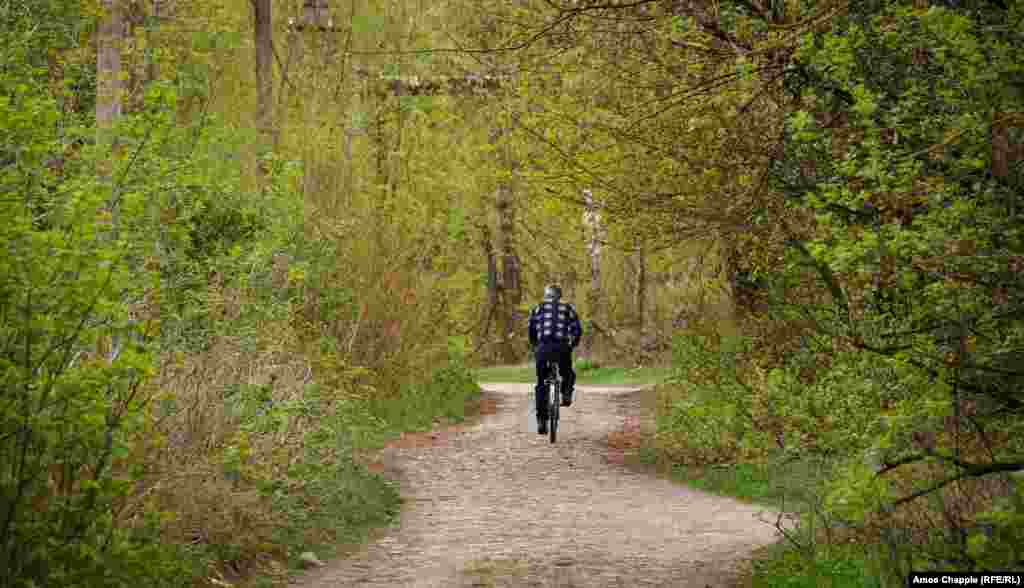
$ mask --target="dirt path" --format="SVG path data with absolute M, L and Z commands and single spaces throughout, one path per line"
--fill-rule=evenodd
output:
M 636 422 L 641 408 L 636 390 L 584 387 L 575 405 L 563 411 L 558 444 L 549 444 L 547 437 L 525 431 L 529 384 L 484 384 L 484 399 L 497 409 L 466 430 L 451 428 L 384 450 L 384 470 L 400 481 L 405 504 L 398 524 L 355 556 L 333 562 L 296 580 L 294 585 L 309 588 L 414 586 L 419 587 L 519 586 L 596 588 L 637 586 L 724 587 L 735 579 L 737 564 L 755 548 L 775 541 L 775 530 L 767 523 L 772 514 L 761 508 L 695 491 L 622 465 L 621 453 L 609 448 L 609 440 L 629 421 Z

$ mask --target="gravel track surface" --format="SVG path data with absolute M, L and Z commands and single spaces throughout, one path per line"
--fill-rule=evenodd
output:
M 482 406 L 491 406 L 473 426 L 442 428 L 431 433 L 406 436 L 384 450 L 378 469 L 400 482 L 404 503 L 399 522 L 351 557 L 335 560 L 296 579 L 292 585 L 307 588 L 348 587 L 567 587 L 590 588 L 647 586 L 724 587 L 732 585 L 752 550 L 778 540 L 773 524 L 776 512 L 730 499 L 709 495 L 624 465 L 631 430 L 640 429 L 640 394 L 636 389 L 581 387 L 575 405 L 562 411 L 558 443 L 550 444 L 547 437 L 526 430 L 530 384 L 485 384 Z

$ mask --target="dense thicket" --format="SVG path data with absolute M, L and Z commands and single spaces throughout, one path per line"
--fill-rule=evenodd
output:
M 739 337 L 724 337 L 720 322 L 691 314 L 693 330 L 678 339 L 676 360 L 688 399 L 666 401 L 660 431 L 662 446 L 678 462 L 701 463 L 812 455 L 827 456 L 834 469 L 818 495 L 825 522 L 861 530 L 868 542 L 892 544 L 884 568 L 896 582 L 909 567 L 987 569 L 1021 565 L 1020 482 L 1006 474 L 1024 469 L 1019 435 L 1022 379 L 1021 314 L 1022 75 L 1024 5 L 1018 2 L 748 2 L 552 3 L 523 11 L 520 39 L 538 39 L 531 47 L 562 67 L 539 68 L 538 81 L 559 80 L 563 93 L 537 97 L 523 132 L 545 147 L 535 178 L 570 193 L 592 188 L 612 221 L 647 246 L 689 240 L 713 240 L 723 255 L 729 286 L 743 314 Z M 913 547 L 897 550 L 891 531 L 897 527 Z
M 206 585 L 259 572 L 276 582 L 304 548 L 357 540 L 367 527 L 386 523 L 397 512 L 397 491 L 360 463 L 361 453 L 397 430 L 429 426 L 435 417 L 458 418 L 476 389 L 463 363 L 464 349 L 449 343 L 445 291 L 434 287 L 438 276 L 411 272 L 420 257 L 408 254 L 416 236 L 398 213 L 414 196 L 366 180 L 374 148 L 360 145 L 360 113 L 329 101 L 339 91 L 328 46 L 286 35 L 288 11 L 276 12 L 272 26 L 279 54 L 290 39 L 294 49 L 272 77 L 273 117 L 255 108 L 266 92 L 256 92 L 248 4 L 53 0 L 41 3 L 0 1 L 0 248 L 0 569 L 2 586 Z M 353 120 L 348 153 L 326 120 L 340 116 Z M 412 173 L 396 163 L 392 174 Z M 318 113 L 317 99 L 331 105 Z

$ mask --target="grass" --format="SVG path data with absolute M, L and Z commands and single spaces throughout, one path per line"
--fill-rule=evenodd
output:
M 811 501 L 816 500 L 814 489 L 817 481 L 828 475 L 830 464 L 822 460 L 805 459 L 784 461 L 776 459 L 764 464 L 741 463 L 716 466 L 694 467 L 675 464 L 658 468 L 671 479 L 710 493 L 731 497 L 799 515 L 807 514 Z M 812 540 L 805 529 L 795 533 L 811 547 L 811 552 L 800 550 L 785 540 L 755 553 L 749 575 L 742 580 L 740 585 L 746 588 L 874 588 L 880 586 L 877 575 L 871 571 L 877 568 L 866 554 L 864 546 L 841 543 L 828 544 L 820 540 Z M 639 461 L 652 466 L 658 463 L 657 451 L 647 445 L 640 450 Z
M 812 510 L 811 505 L 821 501 L 816 491 L 821 481 L 828 478 L 835 464 L 824 458 L 807 456 L 798 458 L 773 456 L 763 463 L 742 463 L 699 466 L 689 466 L 672 462 L 660 455 L 650 437 L 644 439 L 636 459 L 640 463 L 653 468 L 673 481 L 713 494 L 731 497 L 797 515 L 806 522 Z M 785 540 L 755 552 L 749 573 L 737 585 L 746 588 L 763 588 L 878 587 L 877 563 L 871 561 L 864 546 L 844 543 L 828 543 L 805 528 L 794 531 L 809 549 L 802 550 Z M 664 388 L 648 390 L 646 405 L 652 407 L 665 407 L 657 401 Z M 686 387 L 684 394 L 704 394 L 695 398 L 698 402 L 710 400 L 708 389 Z
M 785 544 L 780 543 L 761 550 L 754 562 L 751 575 L 746 584 L 752 588 L 881 588 L 876 575 L 871 573 L 875 566 L 870 557 L 866 556 L 862 547 L 855 545 L 835 545 L 827 550 L 819 550 L 812 559 Z
M 809 499 L 813 498 L 812 490 L 814 485 L 828 470 L 828 464 L 820 460 L 774 460 L 761 464 L 751 463 L 729 464 L 698 467 L 679 464 L 664 465 L 658 463 L 657 451 L 650 447 L 643 447 L 640 452 L 640 459 L 643 463 L 660 466 L 661 471 L 674 480 L 709 493 L 731 497 L 788 511 L 801 511 Z
M 670 368 L 654 367 L 644 367 L 634 368 L 614 366 L 599 366 L 580 359 L 573 364 L 577 375 L 576 384 L 581 385 L 604 386 L 640 386 L 660 383 L 670 374 Z M 485 367 L 476 370 L 477 381 L 492 383 L 532 383 L 536 381 L 535 366 L 531 363 L 518 365 Z

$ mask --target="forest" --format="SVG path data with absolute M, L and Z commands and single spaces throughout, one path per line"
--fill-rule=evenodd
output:
M 356 543 L 397 518 L 401 488 L 367 467 L 364 457 L 403 431 L 427 430 L 439 419 L 462 420 L 478 398 L 477 369 L 529 362 L 525 320 L 547 283 L 559 283 L 584 320 L 579 361 L 602 366 L 662 366 L 669 375 L 656 388 L 656 425 L 641 451 L 647 461 L 676 472 L 802 471 L 809 479 L 784 505 L 801 520 L 759 564 L 762 586 L 902 586 L 909 570 L 1015 570 L 1024 562 L 1024 0 L 0 0 L 0 588 L 79 586 L 281 586 L 309 546 Z

